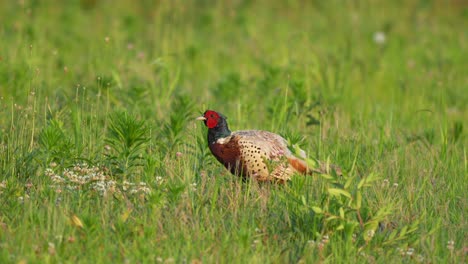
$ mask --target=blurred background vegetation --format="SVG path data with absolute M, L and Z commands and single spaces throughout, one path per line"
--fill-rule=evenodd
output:
M 227 234 L 217 241 L 218 232 L 192 235 L 180 212 L 211 199 L 232 199 L 228 193 L 243 187 L 219 179 L 232 179 L 207 152 L 204 127 L 191 121 L 209 107 L 227 115 L 232 129 L 264 129 L 280 133 L 291 140 L 299 142 L 314 156 L 323 159 L 329 158 L 360 177 L 375 172 L 402 189 L 396 194 L 377 187 L 366 195 L 370 208 L 377 209 L 392 196 L 397 198 L 396 221 L 404 225 L 422 216 L 421 241 L 398 247 L 408 259 L 417 260 L 405 247 L 415 248 L 425 261 L 434 262 L 466 260 L 466 156 L 468 105 L 467 53 L 468 4 L 463 0 L 353 1 L 179 1 L 109 1 L 105 0 L 53 1 L 0 1 L 0 178 L 5 184 L 0 221 L 5 228 L 0 233 L 2 258 L 9 261 L 34 260 L 36 254 L 40 260 L 60 261 L 81 252 L 79 246 L 69 251 L 56 240 L 55 235 L 83 238 L 81 247 L 92 251 L 88 259 L 106 260 L 88 237 L 103 238 L 105 251 L 113 252 L 112 241 L 121 241 L 121 253 L 113 256 L 116 260 L 132 259 L 125 251 L 127 240 L 136 241 L 133 247 L 141 249 L 146 242 L 148 250 L 133 255 L 135 260 L 146 256 L 154 263 L 151 247 L 162 246 L 156 252 L 167 260 L 177 249 L 186 248 L 188 258 L 212 261 L 235 256 L 240 260 L 273 261 L 326 260 L 357 255 L 358 249 L 342 252 L 334 246 L 324 253 L 318 249 L 309 255 L 306 242 L 316 237 L 304 231 L 308 224 L 302 207 L 285 207 L 282 200 L 268 204 L 272 211 L 288 208 L 282 217 L 300 216 L 299 229 L 293 232 L 289 221 L 277 223 L 270 213 L 258 209 L 255 194 L 243 198 L 253 206 L 224 204 L 236 208 L 230 227 L 218 222 L 213 225 Z M 106 167 L 113 178 L 147 182 L 155 190 L 161 176 L 166 179 L 167 189 L 161 188 L 140 211 L 126 211 L 127 205 L 122 201 L 119 209 L 82 201 L 83 197 L 68 197 L 69 205 L 58 213 L 52 209 L 58 194 L 50 194 L 44 171 L 51 167 L 58 173 L 82 162 Z M 272 231 L 289 238 L 255 250 L 249 244 L 257 238 L 247 233 L 253 230 L 250 220 L 271 225 Z M 158 227 L 144 231 L 136 228 L 126 232 L 124 226 L 110 227 L 103 224 L 116 217 L 125 221 Z M 210 213 L 194 220 L 194 228 L 209 228 L 209 218 L 223 218 L 225 211 L 212 205 Z M 85 233 L 68 224 L 69 212 L 79 212 L 93 232 Z M 189 201 L 178 198 L 194 182 L 209 186 Z M 17 198 L 31 196 L 31 184 L 39 194 L 26 210 Z M 381 253 L 376 247 L 355 259 L 371 261 Z M 202 239 L 220 244 L 209 249 L 190 246 Z M 164 237 L 156 242 L 146 237 L 138 241 L 139 232 Z M 294 182 L 289 192 L 294 197 L 305 191 Z M 40 237 L 45 241 L 37 253 L 30 242 Z M 58 253 L 51 258 L 48 241 L 54 241 Z M 93 210 L 96 206 L 111 213 L 96 217 Z M 167 237 L 183 237 L 187 244 L 180 240 L 173 246 Z M 229 250 L 228 243 L 237 243 L 238 256 Z M 207 250 L 216 257 L 204 258 L 199 250 Z M 448 249 L 447 241 L 455 241 L 453 250 Z M 165 211 L 161 204 L 178 209 Z M 217 182 L 204 182 L 207 175 Z M 98 228 L 115 232 L 111 236 Z M 430 231 L 439 226 L 434 236 Z

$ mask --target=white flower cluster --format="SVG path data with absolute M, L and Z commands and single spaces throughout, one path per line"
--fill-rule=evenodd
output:
M 413 259 L 418 263 L 420 263 L 424 262 L 424 256 L 423 256 L 420 254 L 416 254 L 416 253 L 415 249 L 410 247 L 406 248 L 399 248 L 398 246 L 397 250 L 402 257 L 409 257 Z
M 133 183 L 126 181 L 124 181 L 122 185 L 122 190 L 131 194 L 136 194 L 140 193 L 149 194 L 151 193 L 151 189 L 147 186 L 147 184 L 143 182 L 137 183 Z
M 124 181 L 123 183 L 119 183 L 107 176 L 101 168 L 94 166 L 90 166 L 85 163 L 75 165 L 70 169 L 65 169 L 62 174 L 56 173 L 52 168 L 46 168 L 45 175 L 49 177 L 53 183 L 53 186 L 58 193 L 60 193 L 64 190 L 71 192 L 78 190 L 91 190 L 96 191 L 99 195 L 104 196 L 114 193 L 141 194 L 150 194 L 151 190 L 145 182 L 135 183 Z M 117 187 L 121 185 L 121 189 Z

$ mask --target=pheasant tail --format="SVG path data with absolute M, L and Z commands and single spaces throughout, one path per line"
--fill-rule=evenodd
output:
M 342 171 L 340 167 L 336 165 L 318 161 L 318 165 L 317 168 L 310 168 L 305 161 L 295 157 L 289 157 L 288 160 L 290 164 L 294 169 L 302 174 L 306 174 L 310 175 L 315 173 L 322 174 L 331 174 L 334 170 L 336 174 L 340 176 L 342 175 Z

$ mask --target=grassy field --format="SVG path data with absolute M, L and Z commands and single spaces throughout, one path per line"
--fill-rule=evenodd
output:
M 466 263 L 468 251 L 467 143 L 468 99 L 468 5 L 462 1 L 284 1 L 108 1 L 104 0 L 58 1 L 0 1 L 0 263 L 288 263 L 410 262 L 431 263 Z M 210 154 L 206 140 L 206 126 L 193 120 L 209 107 L 226 115 L 232 129 L 262 129 L 279 133 L 309 152 L 309 156 L 339 164 L 345 171 L 343 178 L 332 175 L 296 176 L 284 186 L 243 182 L 230 174 Z

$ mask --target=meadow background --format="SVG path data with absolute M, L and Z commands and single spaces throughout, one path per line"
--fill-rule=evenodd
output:
M 51 1 L 0 1 L 0 263 L 109 263 L 186 263 L 379 262 L 465 263 L 467 254 L 467 173 L 466 140 L 468 93 L 468 7 L 465 1 L 372 1 L 178 1 Z M 254 182 L 244 182 L 229 174 L 208 152 L 205 126 L 192 120 L 208 108 L 225 113 L 232 129 L 262 129 L 277 132 L 308 151 L 310 156 L 338 164 L 346 171 L 344 178 L 333 175 L 297 176 L 285 186 L 259 185 Z

